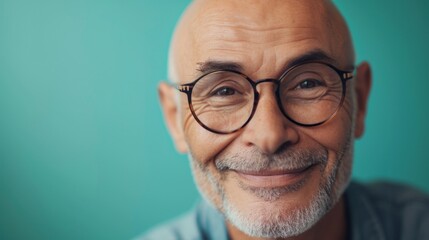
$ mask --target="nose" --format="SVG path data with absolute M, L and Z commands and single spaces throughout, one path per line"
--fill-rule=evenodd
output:
M 254 116 L 243 130 L 242 139 L 247 146 L 255 146 L 262 152 L 266 154 L 273 154 L 282 147 L 286 145 L 292 145 L 297 143 L 299 139 L 299 136 L 295 128 L 292 127 L 293 123 L 288 120 L 282 113 L 276 99 L 275 92 L 276 84 L 266 82 L 262 84 L 258 85 L 259 99 Z

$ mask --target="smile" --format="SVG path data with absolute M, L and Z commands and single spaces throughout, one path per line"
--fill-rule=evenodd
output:
M 256 172 L 250 171 L 235 171 L 242 182 L 246 185 L 250 187 L 263 188 L 273 188 L 286 186 L 295 184 L 300 181 L 306 178 L 310 174 L 317 164 L 312 165 L 300 168 L 287 170 L 265 170 Z

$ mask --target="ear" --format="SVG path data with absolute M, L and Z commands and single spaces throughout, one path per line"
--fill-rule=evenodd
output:
M 365 118 L 367 110 L 367 104 L 372 81 L 372 75 L 370 66 L 368 62 L 363 62 L 358 66 L 355 81 L 355 91 L 357 104 L 356 121 L 355 132 L 354 134 L 357 139 L 362 136 L 364 132 L 365 126 Z
M 177 150 L 182 153 L 187 153 L 187 145 L 184 136 L 183 128 L 181 126 L 179 111 L 178 106 L 180 105 L 176 102 L 175 93 L 175 89 L 170 86 L 166 83 L 161 83 L 158 87 L 158 92 L 161 105 L 163 111 L 164 119 Z

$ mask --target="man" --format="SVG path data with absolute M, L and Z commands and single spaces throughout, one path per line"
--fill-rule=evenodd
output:
M 362 185 L 350 181 L 354 139 L 362 136 L 367 103 L 371 82 L 370 64 L 364 62 L 356 66 L 352 43 L 346 23 L 334 5 L 329 0 L 215 0 L 199 0 L 191 3 L 178 24 L 171 45 L 169 63 L 169 76 L 173 84 L 160 83 L 159 92 L 166 122 L 178 151 L 188 153 L 196 183 L 204 201 L 187 215 L 148 233 L 142 239 L 234 239 L 366 239 L 429 239 L 429 199 L 416 191 L 390 184 Z

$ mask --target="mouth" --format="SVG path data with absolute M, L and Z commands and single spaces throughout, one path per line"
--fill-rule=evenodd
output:
M 234 171 L 242 182 L 246 185 L 250 187 L 259 188 L 274 188 L 287 186 L 295 184 L 300 181 L 304 180 L 316 167 L 319 164 L 313 164 L 311 165 L 295 169 L 279 170 L 275 170 L 249 171 L 242 171 L 234 170 Z

